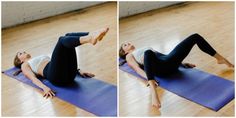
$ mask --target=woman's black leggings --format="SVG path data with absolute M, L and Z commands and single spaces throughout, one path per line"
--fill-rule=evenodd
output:
M 46 66 L 43 71 L 44 77 L 49 80 L 52 84 L 60 86 L 63 86 L 69 84 L 73 82 L 77 73 L 77 61 L 75 47 L 76 47 L 82 44 L 80 42 L 80 37 L 83 36 L 85 36 L 89 34 L 88 32 L 82 32 L 78 33 L 68 33 L 64 36 L 61 36 L 58 41 L 56 45 L 52 54 L 51 60 Z
M 168 55 L 161 54 L 161 53 L 150 50 L 145 51 L 144 56 L 144 69 L 146 73 L 148 80 L 154 80 L 154 76 L 164 76 L 169 75 L 174 72 L 177 71 L 182 62 L 186 57 L 189 53 L 194 45 L 197 44 L 198 47 L 204 52 L 212 56 L 213 56 L 217 53 L 216 52 L 203 37 L 198 34 L 194 34 L 188 37 L 177 45 Z

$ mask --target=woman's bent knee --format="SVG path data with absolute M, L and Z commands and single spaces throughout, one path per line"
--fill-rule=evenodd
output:
M 193 37 L 197 39 L 199 38 L 203 38 L 202 37 L 200 34 L 196 33 L 192 34 L 191 37 Z
M 155 53 L 151 50 L 146 50 L 144 53 L 144 57 L 150 57 L 155 55 Z

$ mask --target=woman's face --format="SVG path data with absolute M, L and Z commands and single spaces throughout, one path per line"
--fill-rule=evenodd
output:
M 31 55 L 25 52 L 18 52 L 17 55 L 19 59 L 23 62 L 27 59 L 31 58 Z
M 127 43 L 123 43 L 122 45 L 122 49 L 126 52 L 124 53 L 127 53 L 132 50 L 135 49 L 135 46 L 128 42 Z

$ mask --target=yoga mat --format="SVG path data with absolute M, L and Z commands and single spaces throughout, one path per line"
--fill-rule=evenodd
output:
M 189 100 L 216 111 L 220 110 L 220 109 L 232 100 L 234 99 L 235 88 L 233 87 L 235 86 L 234 82 L 225 79 L 205 72 L 195 69 L 186 69 L 182 67 L 179 68 L 180 71 L 174 74 L 167 77 L 155 77 L 156 80 L 160 82 L 160 87 L 161 87 L 180 96 L 185 98 Z M 136 73 L 133 69 L 129 67 L 127 63 L 119 67 L 122 70 L 142 79 L 146 80 L 147 79 L 143 78 Z M 119 63 L 125 60 L 119 59 Z
M 77 74 L 74 85 L 69 87 L 58 87 L 53 85 L 47 80 L 40 78 L 45 85 L 46 85 L 53 90 L 56 91 L 56 97 L 67 102 L 72 104 L 93 114 L 99 116 L 117 116 L 117 87 L 99 80 L 91 78 L 83 78 L 78 75 Z M 27 78 L 21 72 L 18 76 L 13 76 L 13 73 L 17 71 L 19 69 L 14 67 L 10 69 L 3 72 L 5 74 L 11 77 L 29 85 L 39 89 L 40 88 L 35 85 Z

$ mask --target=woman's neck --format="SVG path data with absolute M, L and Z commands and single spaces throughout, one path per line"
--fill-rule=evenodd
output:
M 26 62 L 31 59 L 31 57 L 26 59 L 23 61 Z

